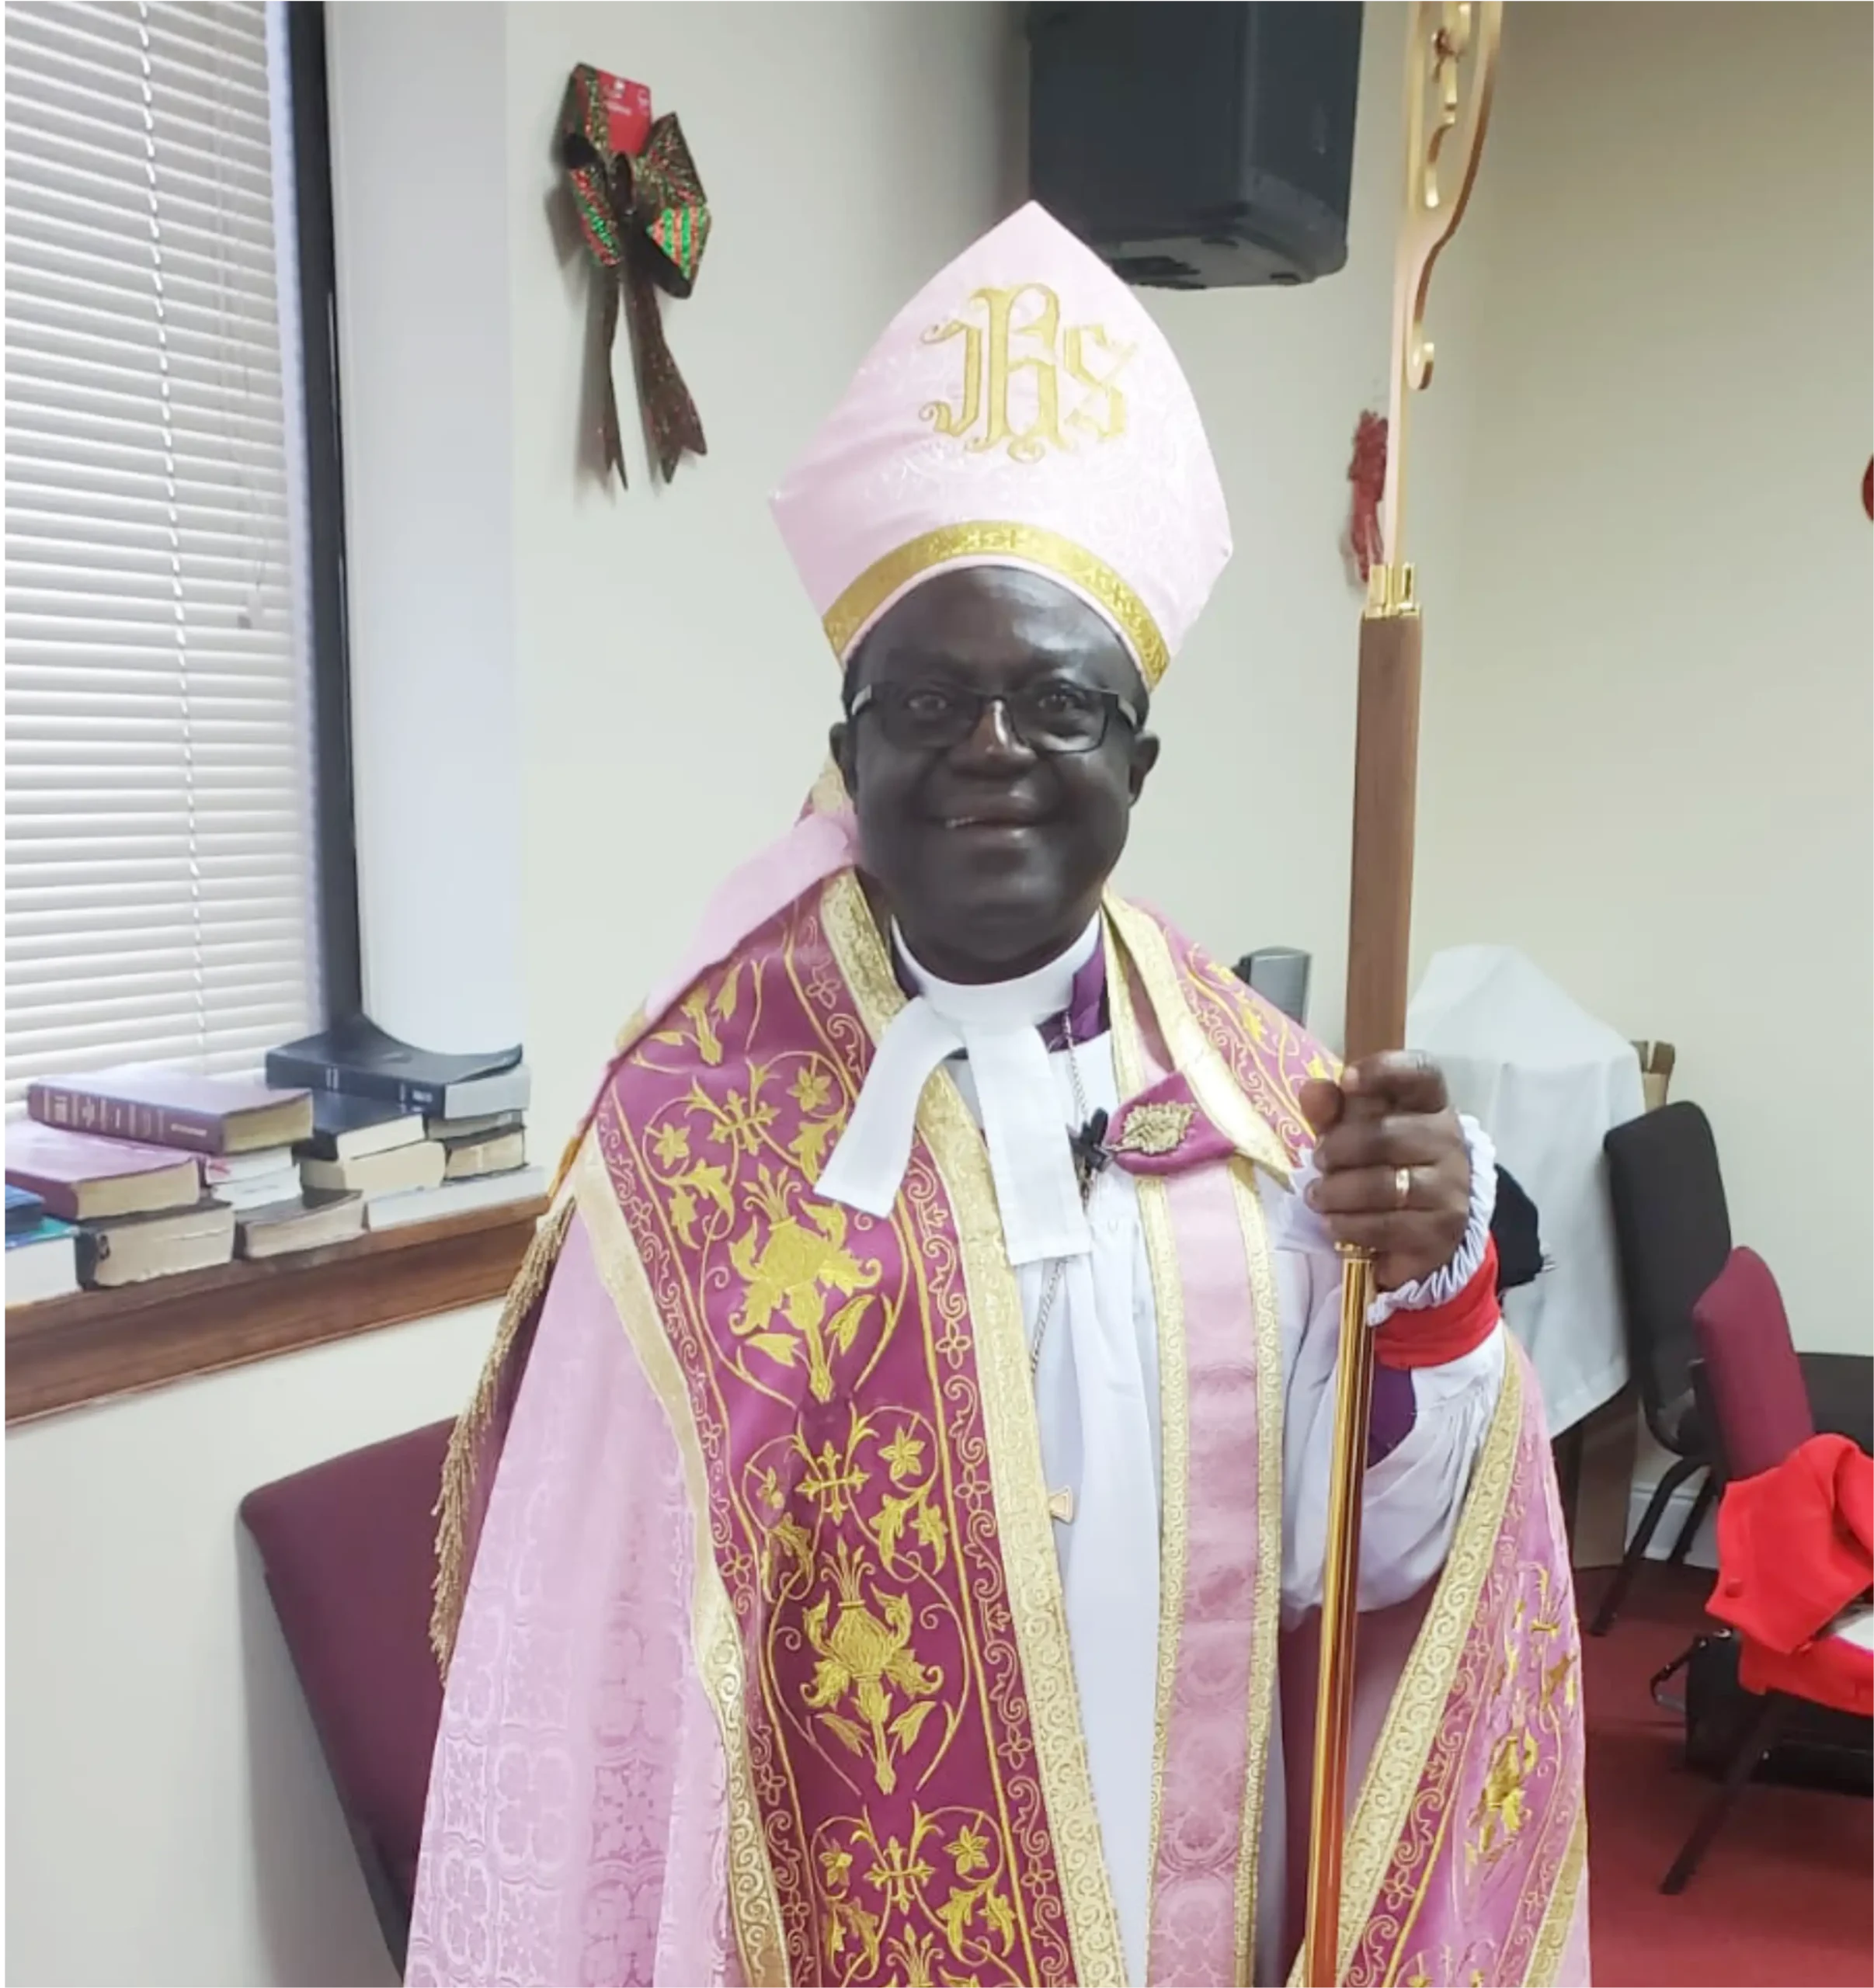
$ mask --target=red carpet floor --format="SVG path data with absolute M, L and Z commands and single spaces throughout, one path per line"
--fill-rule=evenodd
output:
M 1874 1802 L 1859 1796 L 1754 1785 L 1746 1789 L 1685 1894 L 1669 1899 L 1657 1889 L 1714 1785 L 1683 1767 L 1680 1716 L 1652 1705 L 1647 1680 L 1685 1647 L 1701 1624 L 1709 1573 L 1659 1567 L 1643 1570 L 1624 1611 L 1606 1639 L 1584 1638 L 1594 1973 L 1598 1988 L 1867 1988 L 1874 1980 Z M 1589 1616 L 1606 1577 L 1598 1572 L 1580 1576 L 1583 1616 Z

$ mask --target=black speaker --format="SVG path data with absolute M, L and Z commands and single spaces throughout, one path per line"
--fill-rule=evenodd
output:
M 1337 0 L 1289 0 L 1289 4 L 1226 4 L 1225 0 L 1148 0 L 1148 4 L 1040 4 L 1029 7 L 1031 193 L 1132 283 L 1172 288 L 1299 283 L 1336 272 L 1345 262 L 1363 8 Z

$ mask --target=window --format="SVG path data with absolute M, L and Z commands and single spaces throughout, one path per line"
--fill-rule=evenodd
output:
M 323 146 L 322 47 L 316 9 L 244 4 L 18 4 L 5 8 L 7 1103 L 15 1107 L 31 1079 L 124 1060 L 162 1060 L 222 1072 L 257 1071 L 266 1050 L 356 999 L 356 923 L 345 741 L 335 398 L 306 386 L 330 377 L 330 196 Z M 313 118 L 287 81 L 305 67 Z

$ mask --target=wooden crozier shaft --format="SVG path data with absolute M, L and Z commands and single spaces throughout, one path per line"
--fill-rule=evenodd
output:
M 1345 1039 L 1348 1061 L 1404 1044 L 1410 941 L 1422 630 L 1417 610 L 1381 609 L 1362 618 L 1359 655 L 1355 784 Z M 1340 1348 L 1324 1567 L 1303 1980 L 1309 1988 L 1334 1988 L 1339 1980 L 1343 1870 L 1354 1666 L 1360 1533 L 1372 1382 L 1372 1353 L 1365 1322 L 1374 1291 L 1371 1259 L 1351 1253 L 1344 1259 Z
M 1422 621 L 1414 611 L 1367 614 L 1361 624 L 1348 960 L 1344 1037 L 1347 1061 L 1403 1046 L 1407 999 L 1421 671 Z

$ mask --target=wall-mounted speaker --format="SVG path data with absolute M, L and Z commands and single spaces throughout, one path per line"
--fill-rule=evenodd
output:
M 1303 283 L 1338 270 L 1345 262 L 1363 9 L 1341 0 L 1287 0 L 1287 4 L 1229 4 L 1226 0 L 1148 0 L 1148 4 L 1037 4 L 1029 7 L 1031 193 L 1132 283 L 1184 289 Z

